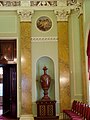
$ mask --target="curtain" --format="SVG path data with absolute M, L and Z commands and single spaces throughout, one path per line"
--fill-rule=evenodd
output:
M 90 29 L 89 31 L 88 37 L 87 50 L 88 62 L 88 67 L 89 79 L 90 81 Z

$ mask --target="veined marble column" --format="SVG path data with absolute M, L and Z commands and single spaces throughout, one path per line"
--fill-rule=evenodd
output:
M 70 90 L 70 72 L 69 68 L 70 70 L 69 65 L 69 49 L 68 34 L 68 22 L 62 21 L 64 22 L 58 22 L 58 38 L 59 36 L 58 41 L 58 49 L 59 65 L 59 72 L 60 88 L 60 106 L 61 112 L 63 109 L 67 109 L 70 108 L 71 102 L 71 100 L 70 93 L 71 95 Z
M 31 31 L 30 33 L 31 23 L 29 22 L 22 22 L 20 23 L 21 35 L 21 71 L 22 87 L 22 114 L 27 114 L 28 112 L 28 114 L 32 113 L 32 82 L 31 75 L 32 77 L 31 71 L 31 67 L 32 69 L 31 64 L 31 46 L 30 35 Z
M 21 47 L 21 83 L 22 91 L 21 95 L 22 93 L 21 102 L 22 102 L 21 105 L 21 115 L 28 115 L 32 114 L 32 79 L 31 75 L 32 77 L 32 72 L 31 72 L 32 70 L 31 61 L 32 63 L 31 58 L 31 35 L 30 37 L 31 31 L 31 21 L 30 23 L 31 17 L 31 11 L 27 11 L 23 10 L 22 11 L 18 11 L 18 13 L 21 19 L 20 26 L 20 33 L 21 33 L 20 35 L 21 39 L 20 43 Z
M 85 59 L 85 50 L 84 39 L 84 35 L 83 31 L 84 33 L 83 28 L 83 14 L 80 14 L 79 18 L 80 32 L 80 43 L 81 47 L 80 45 L 81 49 L 81 64 L 82 70 L 81 68 L 82 72 L 81 70 L 82 74 L 82 80 L 83 86 L 82 84 L 83 88 L 82 86 L 83 90 L 82 89 L 83 92 L 83 99 L 82 97 L 83 101 L 83 102 L 87 103 L 87 84 L 86 73 L 86 69 L 85 62 L 86 64 Z
M 57 21 L 58 33 L 58 60 L 59 64 L 58 62 L 59 68 L 59 74 L 60 90 L 60 111 L 61 113 L 63 109 L 69 109 L 71 106 L 71 97 L 70 93 L 71 95 L 70 90 L 70 72 L 69 57 L 69 48 L 68 33 L 68 20 L 67 22 L 68 17 L 67 12 L 69 11 L 66 11 L 66 16 L 65 14 L 65 10 L 64 13 L 64 17 L 62 13 L 64 12 L 62 11 L 63 12 L 56 11 L 57 18 L 58 22 Z

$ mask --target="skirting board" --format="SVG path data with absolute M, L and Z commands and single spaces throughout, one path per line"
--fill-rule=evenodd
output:
M 32 114 L 30 115 L 22 115 L 20 116 L 20 120 L 34 120 L 34 116 Z

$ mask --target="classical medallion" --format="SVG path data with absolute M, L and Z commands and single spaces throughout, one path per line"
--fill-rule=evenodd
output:
M 52 22 L 50 18 L 46 16 L 43 16 L 39 18 L 38 19 L 36 23 L 37 28 L 42 31 L 46 31 L 50 30 L 50 29 L 52 26 Z

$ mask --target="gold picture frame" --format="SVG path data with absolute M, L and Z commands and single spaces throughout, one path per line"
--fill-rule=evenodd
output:
M 38 18 L 36 24 L 37 28 L 42 31 L 46 31 L 50 30 L 52 26 L 52 22 L 50 18 L 46 16 L 42 16 Z

